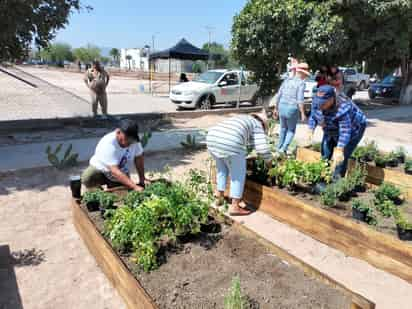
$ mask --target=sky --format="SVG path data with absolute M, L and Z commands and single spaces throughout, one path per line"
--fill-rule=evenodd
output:
M 248 0 L 209 0 L 205 1 L 199 0 L 148 0 L 144 1 L 136 0 L 82 0 L 83 4 L 93 7 L 92 11 L 88 12 L 84 10 L 79 13 L 75 12 L 70 16 L 69 23 L 66 27 L 58 32 L 55 42 L 63 42 L 68 43 L 73 47 L 79 47 L 90 43 L 102 47 L 110 48 L 114 47 L 121 48 L 142 47 L 146 45 L 152 45 L 152 36 L 155 35 L 155 50 L 168 48 L 176 44 L 181 38 L 185 38 L 196 46 L 200 47 L 209 40 L 207 26 L 213 27 L 211 39 L 228 47 L 231 39 L 231 28 L 234 15 L 240 12 Z

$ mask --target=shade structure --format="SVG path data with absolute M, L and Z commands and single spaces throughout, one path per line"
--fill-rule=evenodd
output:
M 156 52 L 150 55 L 150 60 L 161 59 L 169 59 L 194 60 L 208 60 L 209 54 L 193 45 L 183 38 L 174 46 L 168 49 L 162 51 Z

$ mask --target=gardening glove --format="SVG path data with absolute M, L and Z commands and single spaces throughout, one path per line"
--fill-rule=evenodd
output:
M 335 147 L 333 151 L 332 162 L 332 170 L 335 170 L 336 167 L 344 161 L 344 148 L 342 147 Z

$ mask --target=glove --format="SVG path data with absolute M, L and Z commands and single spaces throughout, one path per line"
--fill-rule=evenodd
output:
M 336 167 L 344 161 L 344 148 L 342 147 L 335 147 L 333 151 L 332 162 L 332 170 L 335 170 Z

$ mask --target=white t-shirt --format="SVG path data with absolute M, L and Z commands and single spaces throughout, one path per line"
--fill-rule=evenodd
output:
M 143 154 L 143 149 L 141 143 L 135 143 L 130 145 L 129 147 L 123 148 L 120 146 L 116 138 L 116 131 L 114 131 L 105 135 L 99 142 L 96 147 L 95 152 L 90 161 L 90 165 L 103 172 L 109 179 L 113 179 L 110 174 L 109 166 L 118 166 L 121 171 L 129 176 L 135 157 L 139 156 Z

